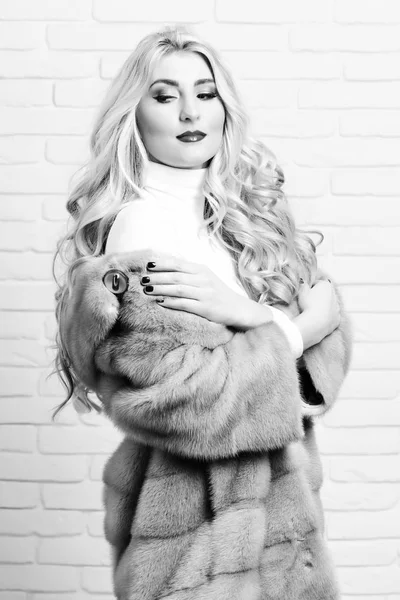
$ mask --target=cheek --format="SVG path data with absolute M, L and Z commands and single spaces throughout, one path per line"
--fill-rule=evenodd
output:
M 225 111 L 223 106 L 220 102 L 219 104 L 215 106 L 210 114 L 210 123 L 212 128 L 216 135 L 222 135 L 224 127 L 225 119 Z
M 160 136 L 169 132 L 169 128 L 168 126 L 169 120 L 165 118 L 165 114 L 158 110 L 156 106 L 151 108 L 147 106 L 138 107 L 137 116 L 138 127 L 143 137 Z

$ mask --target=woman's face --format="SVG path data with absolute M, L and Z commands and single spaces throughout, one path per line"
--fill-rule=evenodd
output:
M 218 96 L 212 73 L 205 59 L 196 52 L 173 52 L 159 60 L 153 71 L 149 88 L 138 104 L 136 115 L 137 125 L 150 160 L 177 168 L 194 169 L 207 167 L 221 145 L 225 119 L 225 111 L 222 101 Z M 192 132 L 199 131 L 206 135 L 197 141 L 182 140 L 177 137 L 187 131 Z

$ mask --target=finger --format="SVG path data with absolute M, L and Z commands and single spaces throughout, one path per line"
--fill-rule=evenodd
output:
M 186 273 L 194 273 L 198 272 L 199 264 L 187 261 L 183 258 L 174 256 L 166 256 L 164 257 L 160 257 L 156 260 L 150 260 L 146 265 L 146 269 L 148 272 L 169 271 L 178 271 Z
M 202 303 L 198 301 L 192 299 L 188 299 L 173 297 L 164 296 L 164 297 L 156 300 L 157 304 L 162 307 L 171 309 L 176 310 L 180 310 L 201 316 L 205 316 L 202 313 Z
M 201 287 L 202 283 L 197 274 L 193 274 L 183 273 L 179 271 L 173 271 L 169 272 L 148 272 L 140 278 L 140 283 L 143 285 L 180 285 L 184 284 L 196 287 Z
M 199 301 L 201 298 L 200 288 L 186 285 L 149 285 L 144 287 L 143 292 L 148 295 L 169 297 L 190 299 Z

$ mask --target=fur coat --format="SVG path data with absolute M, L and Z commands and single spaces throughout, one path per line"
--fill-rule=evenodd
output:
M 340 596 L 334 567 L 324 540 L 324 517 L 319 493 L 322 483 L 322 467 L 316 444 L 313 418 L 301 410 L 302 401 L 322 403 L 322 414 L 332 407 L 349 366 L 351 342 L 349 324 L 339 295 L 342 317 L 340 326 L 321 342 L 305 351 L 300 368 L 281 329 L 272 321 L 243 332 L 189 313 L 165 308 L 143 293 L 140 278 L 146 274 L 146 263 L 159 256 L 148 250 L 80 259 L 70 272 L 72 285 L 59 319 L 59 330 L 76 377 L 98 395 L 106 414 L 126 436 L 104 466 L 105 535 L 112 548 L 114 592 L 118 600 L 336 600 Z M 117 293 L 106 287 L 104 277 L 113 268 L 125 274 L 129 284 L 125 292 Z

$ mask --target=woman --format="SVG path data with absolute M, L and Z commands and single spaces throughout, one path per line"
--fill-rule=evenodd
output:
M 322 509 L 318 494 L 322 483 L 311 415 L 322 414 L 331 407 L 348 368 L 350 352 L 349 330 L 338 293 L 317 268 L 314 243 L 296 228 L 281 189 L 282 173 L 274 169 L 264 146 L 247 135 L 247 120 L 231 77 L 213 49 L 184 30 L 176 28 L 145 37 L 124 64 L 104 100 L 91 138 L 92 160 L 67 205 L 76 222 L 65 243 L 72 249 L 67 282 L 58 293 L 59 350 L 57 362 L 70 393 L 63 406 L 73 394 L 87 407 L 97 407 L 86 394 L 95 390 L 108 416 L 127 434 L 105 469 L 106 536 L 112 545 L 115 591 L 118 598 L 278 598 L 282 599 L 337 598 L 337 585 L 323 541 Z

